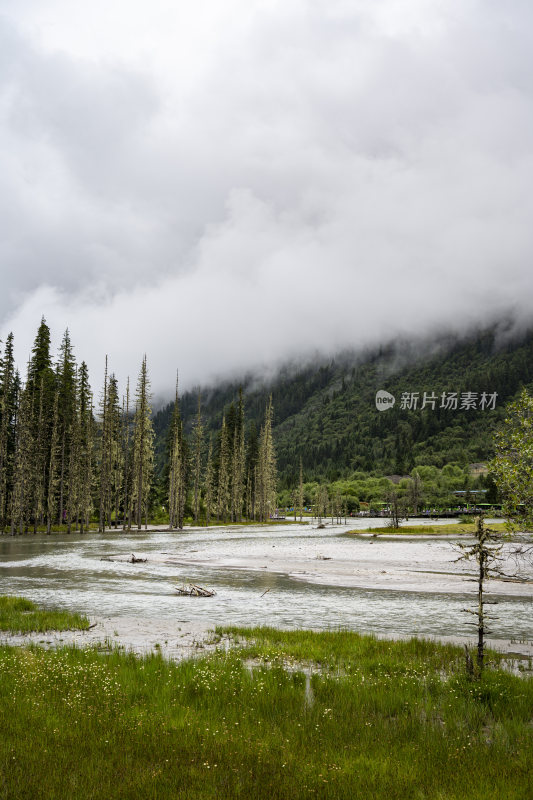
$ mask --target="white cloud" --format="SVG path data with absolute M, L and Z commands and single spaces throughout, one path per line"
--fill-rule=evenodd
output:
M 156 391 L 170 390 L 176 365 L 186 385 L 304 353 L 370 343 L 401 334 L 414 336 L 444 327 L 466 328 L 510 309 L 523 322 L 531 313 L 533 135 L 531 26 L 533 13 L 527 3 L 433 2 L 422 0 L 383 0 L 375 3 L 284 1 L 178 4 L 156 0 L 150 5 L 120 2 L 7 2 L 0 44 L 6 67 L 0 80 L 0 213 L 1 334 L 14 329 L 20 361 L 25 359 L 42 313 L 58 336 L 68 325 L 79 357 L 89 361 L 95 383 L 106 351 L 118 376 L 134 375 L 146 350 Z

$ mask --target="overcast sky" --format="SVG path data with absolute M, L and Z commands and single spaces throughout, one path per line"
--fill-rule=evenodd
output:
M 171 388 L 176 367 L 185 386 L 254 367 L 264 369 L 288 357 L 369 344 L 400 335 L 415 336 L 450 326 L 461 329 L 509 311 L 519 321 L 529 323 L 533 301 L 533 4 L 528 0 L 203 0 L 184 3 L 173 0 L 1 0 L 0 15 L 0 337 L 13 329 L 18 360 L 24 364 L 42 314 L 53 328 L 54 348 L 68 325 L 78 359 L 88 360 L 94 386 L 100 382 L 105 352 L 120 379 L 135 375 L 146 351 L 156 393 Z

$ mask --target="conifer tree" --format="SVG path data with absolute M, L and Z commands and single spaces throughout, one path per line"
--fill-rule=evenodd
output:
M 73 355 L 69 332 L 67 328 L 64 334 L 60 349 L 56 373 L 56 381 L 58 396 L 59 452 L 59 523 L 63 526 L 66 507 L 68 503 L 67 497 L 68 485 L 67 479 L 70 462 L 70 454 L 72 431 L 76 408 L 76 367 Z
M 194 431 L 194 503 L 193 507 L 194 517 L 194 524 L 197 525 L 199 513 L 199 501 L 201 477 L 201 457 L 202 451 L 203 429 L 201 413 L 201 396 L 199 392 L 198 399 L 198 405 L 197 418 Z
M 108 384 L 108 356 L 106 355 L 105 360 L 104 383 L 100 407 L 101 430 L 100 437 L 99 489 L 99 531 L 103 532 L 105 528 L 105 522 L 106 500 L 109 495 L 109 466 L 107 460 L 108 450 L 106 446 L 107 438 L 107 406 Z
M 4 533 L 7 520 L 9 497 L 12 486 L 12 475 L 14 448 L 16 405 L 17 400 L 15 386 L 16 377 L 13 348 L 13 336 L 11 332 L 6 339 L 4 355 L 1 363 L 0 382 L 0 532 Z
M 255 424 L 252 420 L 249 430 L 246 460 L 246 479 L 247 515 L 249 519 L 256 520 L 256 482 L 257 466 L 259 446 L 257 429 Z
M 115 519 L 115 527 L 117 527 L 122 485 L 123 469 L 122 424 L 119 400 L 118 385 L 116 377 L 112 373 L 108 381 L 105 416 L 105 430 L 102 437 L 102 459 L 105 464 L 106 476 L 104 483 L 104 525 L 106 520 L 109 527 L 112 523 L 113 512 Z
M 218 481 L 217 502 L 217 516 L 220 521 L 226 522 L 228 513 L 229 501 L 230 477 L 229 469 L 230 467 L 229 441 L 228 429 L 225 416 L 223 416 L 220 434 L 219 459 Z
M 70 446 L 67 483 L 68 487 L 66 510 L 67 531 L 70 535 L 72 528 L 72 523 L 74 523 L 74 530 L 77 531 L 80 516 L 81 486 L 82 477 L 81 474 L 81 460 L 82 426 L 80 415 L 78 390 L 76 392 L 75 399 L 75 408 L 70 431 Z M 76 390 L 78 389 L 78 380 L 76 375 Z
M 38 396 L 39 406 L 39 411 L 37 425 L 37 435 L 32 448 L 32 462 L 31 466 L 32 472 L 33 515 L 34 532 L 36 532 L 37 525 L 44 521 L 45 510 L 46 484 L 45 486 L 46 466 L 48 454 L 48 445 L 47 434 L 49 426 L 49 420 L 46 419 L 45 412 L 45 404 L 44 377 L 41 377 L 41 388 Z
M 131 474 L 132 468 L 131 459 L 130 436 L 130 382 L 128 377 L 127 381 L 126 396 L 123 402 L 122 429 L 123 465 L 123 507 L 124 511 L 123 520 L 123 530 L 131 530 Z
M 275 451 L 272 434 L 272 425 L 273 415 L 272 396 L 270 396 L 266 409 L 264 423 L 260 433 L 257 476 L 258 487 L 259 517 L 262 522 L 267 521 L 275 509 L 276 501 L 276 489 L 277 477 Z
M 49 473 L 50 465 L 53 461 L 55 469 L 57 464 L 56 454 L 52 460 L 51 448 L 56 390 L 56 374 L 53 369 L 50 351 L 50 331 L 43 316 L 37 332 L 28 366 L 27 380 L 25 389 L 29 395 L 29 404 L 31 419 L 30 425 L 32 438 L 30 468 L 31 493 L 34 500 L 32 514 L 39 514 L 42 507 L 42 515 L 48 514 L 49 499 L 48 494 L 50 486 L 56 487 L 56 475 L 51 482 Z M 51 505 L 55 508 L 55 495 L 50 500 Z M 34 519 L 34 525 L 38 520 Z
M 302 460 L 300 457 L 299 485 L 298 488 L 298 504 L 300 516 L 300 522 L 302 522 L 304 501 L 303 476 Z
M 239 398 L 235 423 L 233 442 L 232 473 L 231 487 L 232 489 L 232 520 L 237 522 L 242 520 L 243 495 L 244 490 L 245 450 L 244 425 L 244 405 L 242 387 L 239 388 Z
M 86 363 L 82 360 L 78 375 L 78 390 L 77 411 L 79 435 L 78 466 L 77 472 L 78 488 L 78 512 L 80 529 L 81 533 L 89 529 L 89 523 L 93 505 L 92 495 L 94 475 L 94 450 L 95 428 L 93 410 L 93 401 L 89 379 L 89 374 Z
M 136 395 L 136 408 L 134 421 L 133 444 L 133 499 L 135 507 L 135 516 L 138 529 L 142 528 L 142 513 L 145 512 L 146 525 L 148 510 L 147 505 L 153 470 L 153 429 L 151 419 L 150 397 L 149 393 L 150 385 L 147 369 L 146 356 L 144 356 L 138 380 Z
M 181 448 L 181 474 L 178 501 L 178 529 L 183 529 L 189 481 L 190 477 L 189 470 L 189 447 L 187 439 L 184 434 L 182 425 L 180 442 Z
M 214 504 L 215 474 L 213 456 L 213 448 L 211 439 L 210 437 L 209 442 L 205 481 L 205 495 L 206 517 L 206 527 L 209 526 L 210 521 L 213 510 Z
M 183 528 L 184 500 L 184 473 L 183 430 L 179 406 L 178 377 L 176 377 L 175 399 L 172 420 L 169 432 L 169 492 L 168 496 L 169 514 L 169 529 Z
M 31 510 L 31 486 L 33 451 L 32 420 L 32 397 L 27 385 L 22 391 L 19 405 L 16 434 L 14 481 L 13 491 L 11 501 L 11 534 L 17 533 L 21 534 L 27 531 Z
M 57 506 L 56 499 L 57 501 L 56 493 L 58 480 L 57 476 L 58 466 L 59 425 L 58 395 L 56 391 L 54 399 L 51 434 L 49 453 L 48 480 L 47 503 L 47 534 L 51 534 L 51 529 L 55 516 Z

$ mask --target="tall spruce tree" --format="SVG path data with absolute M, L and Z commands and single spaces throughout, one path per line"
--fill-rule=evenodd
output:
M 113 518 L 117 528 L 121 496 L 123 473 L 123 454 L 122 437 L 123 429 L 119 399 L 118 384 L 115 374 L 110 374 L 106 393 L 105 426 L 102 435 L 102 460 L 105 465 L 106 474 L 102 489 L 103 499 L 104 525 L 111 527 Z
M 123 401 L 122 430 L 123 474 L 123 530 L 131 530 L 131 492 L 132 470 L 132 456 L 130 444 L 130 431 L 131 427 L 130 404 L 130 380 L 128 376 L 127 382 L 126 395 Z
M 133 444 L 133 476 L 132 497 L 134 504 L 137 527 L 140 531 L 142 524 L 142 516 L 144 510 L 147 525 L 148 507 L 147 507 L 153 471 L 153 442 L 154 436 L 151 418 L 150 397 L 150 385 L 147 368 L 146 357 L 144 355 L 138 380 L 136 395 L 136 408 L 134 421 Z
M 246 497 L 247 515 L 249 519 L 256 520 L 256 482 L 257 466 L 259 450 L 259 442 L 256 424 L 252 421 L 249 429 L 246 459 Z
M 16 432 L 15 455 L 14 483 L 11 501 L 11 534 L 17 533 L 21 534 L 27 532 L 32 509 L 31 490 L 32 490 L 33 444 L 32 419 L 32 396 L 27 385 L 21 392 Z
M 50 442 L 49 450 L 48 471 L 48 479 L 46 513 L 47 534 L 50 534 L 52 526 L 56 517 L 57 509 L 58 462 L 59 458 L 59 409 L 58 411 L 59 399 L 57 391 L 54 396 Z
M 230 501 L 230 451 L 229 434 L 225 416 L 223 416 L 221 430 L 219 436 L 218 480 L 217 499 L 217 516 L 219 521 L 226 522 L 228 517 L 228 513 Z
M 0 532 L 4 533 L 7 522 L 9 499 L 12 488 L 12 478 L 15 441 L 15 425 L 17 397 L 16 392 L 16 375 L 13 348 L 13 335 L 11 332 L 7 338 L 1 365 L 0 380 Z
M 242 517 L 244 486 L 245 454 L 244 411 L 244 405 L 242 387 L 240 387 L 238 404 L 236 414 L 233 440 L 232 471 L 231 489 L 232 493 L 232 520 L 236 522 L 241 521 Z
M 257 475 L 259 508 L 259 519 L 265 523 L 273 513 L 276 505 L 276 491 L 277 477 L 275 451 L 272 433 L 273 410 L 272 401 L 272 396 L 270 396 L 265 412 L 264 423 L 260 434 Z
M 54 520 L 56 517 L 56 474 L 50 478 L 49 472 L 51 463 L 57 469 L 57 453 L 52 459 L 51 446 L 53 436 L 54 414 L 57 386 L 56 373 L 53 368 L 50 350 L 50 331 L 43 316 L 35 338 L 29 363 L 25 391 L 29 393 L 30 424 L 32 439 L 30 465 L 31 494 L 33 498 L 33 515 L 41 513 L 47 516 L 50 507 L 54 507 Z M 48 494 L 52 486 L 55 495 L 49 499 Z M 59 416 L 59 398 L 56 408 Z M 34 518 L 34 525 L 38 523 Z M 54 434 L 59 435 L 58 430 Z
M 105 528 L 106 501 L 109 496 L 110 490 L 109 486 L 110 482 L 110 474 L 109 465 L 107 460 L 108 450 L 106 446 L 107 438 L 107 415 L 108 405 L 107 401 L 108 393 L 108 356 L 106 355 L 105 359 L 104 382 L 100 403 L 100 437 L 99 441 L 100 445 L 99 452 L 99 531 L 103 532 Z
M 178 528 L 183 529 L 185 497 L 186 492 L 185 483 L 185 472 L 186 468 L 185 459 L 183 428 L 180 412 L 179 402 L 178 379 L 177 375 L 176 380 L 175 399 L 171 425 L 169 431 L 168 449 L 169 467 L 168 501 L 169 515 L 169 529 Z
M 300 459 L 299 481 L 298 490 L 298 508 L 300 516 L 300 522 L 302 522 L 304 501 L 303 475 L 302 457 Z
M 215 472 L 213 456 L 213 447 L 211 437 L 209 441 L 207 461 L 205 477 L 205 492 L 204 490 L 206 513 L 206 527 L 209 526 L 214 507 L 215 477 Z
M 67 532 L 71 533 L 73 523 L 74 525 L 74 531 L 78 530 L 80 511 L 81 487 L 81 446 L 82 428 L 79 410 L 78 379 L 76 370 L 76 377 L 75 386 L 76 390 L 75 397 L 75 406 L 73 419 L 71 424 L 69 457 L 68 468 L 68 490 L 66 506 L 66 512 Z
M 81 533 L 89 529 L 90 518 L 93 507 L 93 499 L 92 495 L 94 479 L 95 424 L 93 409 L 93 399 L 89 381 L 88 369 L 86 363 L 82 361 L 78 375 L 78 391 L 77 409 L 79 432 L 78 478 L 79 482 L 78 495 L 79 503 L 78 507 L 79 525 Z
M 32 448 L 32 470 L 33 518 L 34 532 L 36 532 L 37 525 L 43 523 L 45 514 L 45 509 L 46 487 L 45 481 L 47 460 L 49 451 L 49 444 L 47 436 L 50 421 L 46 419 L 45 408 L 44 378 L 41 378 L 41 390 L 38 395 L 39 411 L 37 425 L 37 435 Z
M 198 404 L 197 417 L 194 429 L 194 451 L 193 455 L 194 461 L 194 502 L 193 506 L 194 524 L 198 525 L 201 480 L 202 456 L 203 428 L 201 412 L 201 395 L 199 392 L 198 397 Z
M 60 348 L 56 371 L 56 381 L 58 396 L 59 452 L 59 522 L 61 526 L 66 520 L 66 507 L 70 505 L 67 495 L 69 490 L 68 479 L 69 465 L 71 464 L 70 451 L 72 443 L 72 432 L 76 411 L 76 366 L 74 358 L 68 328 L 64 334 Z

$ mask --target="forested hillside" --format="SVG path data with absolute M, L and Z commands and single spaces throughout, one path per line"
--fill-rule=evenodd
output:
M 220 429 L 223 414 L 237 397 L 239 385 L 243 385 L 247 423 L 260 427 L 269 393 L 273 397 L 274 431 L 281 488 L 296 484 L 301 457 L 306 480 L 334 480 L 358 470 L 383 474 L 404 474 L 419 464 L 442 466 L 453 461 L 462 464 L 485 460 L 491 455 L 493 430 L 503 414 L 504 406 L 522 386 L 530 386 L 533 380 L 533 332 L 502 345 L 497 342 L 493 331 L 484 331 L 466 339 L 428 344 L 423 354 L 405 345 L 391 346 L 363 357 L 346 353 L 334 360 L 303 367 L 285 366 L 273 381 L 260 383 L 255 376 L 202 390 L 202 414 L 207 431 L 213 434 Z M 166 436 L 172 412 L 172 403 L 157 413 L 154 419 L 158 465 L 162 467 Z M 180 403 L 185 429 L 189 431 L 196 413 L 198 391 L 184 393 Z M 397 398 L 394 407 L 380 412 L 375 407 L 376 390 L 386 390 Z M 401 407 L 415 402 L 411 394 L 417 394 L 417 408 Z M 457 408 L 453 407 L 452 393 L 457 393 Z

